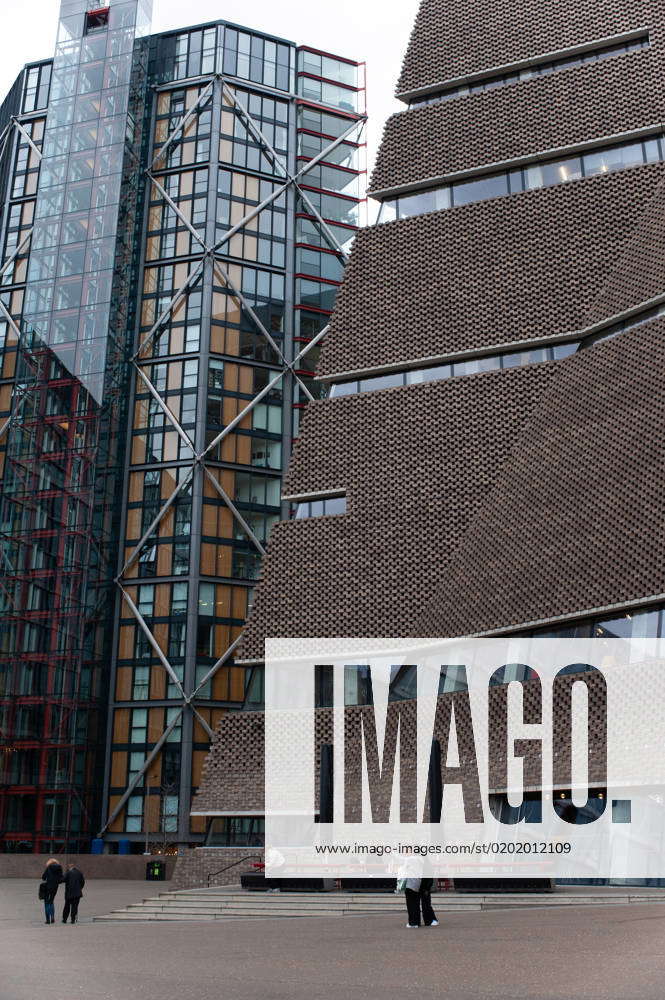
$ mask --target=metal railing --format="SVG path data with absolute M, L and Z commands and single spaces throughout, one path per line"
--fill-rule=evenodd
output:
M 210 887 L 211 879 L 216 877 L 236 866 L 244 862 L 253 858 L 257 858 L 262 861 L 263 859 L 261 854 L 252 854 L 237 860 L 217 871 L 207 874 L 207 886 Z

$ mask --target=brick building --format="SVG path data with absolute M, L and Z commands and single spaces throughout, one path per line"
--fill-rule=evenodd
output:
M 287 474 L 284 493 L 297 505 L 296 517 L 275 527 L 238 657 L 260 676 L 264 638 L 271 636 L 449 636 L 522 634 L 659 637 L 665 634 L 665 459 L 661 430 L 665 413 L 665 289 L 662 272 L 665 220 L 662 70 L 665 66 L 665 3 L 645 1 L 543 4 L 535 0 L 481 5 L 470 0 L 422 0 L 396 91 L 407 107 L 388 121 L 369 191 L 382 205 L 378 223 L 358 234 L 315 374 L 327 395 L 309 404 Z M 256 718 L 224 719 L 206 766 L 203 792 L 193 808 L 208 815 L 218 844 L 260 843 L 260 804 L 252 798 L 252 839 L 243 840 L 242 798 L 231 792 L 228 743 L 258 752 L 246 742 Z

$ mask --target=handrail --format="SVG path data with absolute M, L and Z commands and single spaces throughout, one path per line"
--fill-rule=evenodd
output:
M 210 888 L 210 880 L 235 866 L 253 858 L 257 858 L 262 859 L 262 855 L 258 854 L 252 854 L 239 859 L 215 872 L 207 874 L 207 884 Z

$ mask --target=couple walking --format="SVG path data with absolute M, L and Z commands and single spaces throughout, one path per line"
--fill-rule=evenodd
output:
M 63 874 L 62 865 L 52 857 L 48 862 L 43 874 L 39 890 L 39 899 L 44 902 L 45 918 L 45 924 L 53 924 L 55 920 L 55 911 L 54 900 L 60 884 L 64 884 L 65 898 L 65 904 L 63 909 L 62 922 L 66 924 L 71 914 L 71 924 L 77 923 L 78 909 L 85 881 L 83 874 L 74 864 L 68 865 L 67 873 Z

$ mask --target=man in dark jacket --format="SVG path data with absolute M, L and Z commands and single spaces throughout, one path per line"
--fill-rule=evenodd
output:
M 62 920 L 66 924 L 71 912 L 71 924 L 77 923 L 78 908 L 85 882 L 83 874 L 74 864 L 70 864 L 64 877 L 65 893 L 65 902 Z
M 63 880 L 63 870 L 57 859 L 50 858 L 42 876 L 42 882 L 44 887 L 43 894 L 40 890 L 40 898 L 43 899 L 45 911 L 45 924 L 54 924 L 55 915 L 54 900 L 58 887 Z

